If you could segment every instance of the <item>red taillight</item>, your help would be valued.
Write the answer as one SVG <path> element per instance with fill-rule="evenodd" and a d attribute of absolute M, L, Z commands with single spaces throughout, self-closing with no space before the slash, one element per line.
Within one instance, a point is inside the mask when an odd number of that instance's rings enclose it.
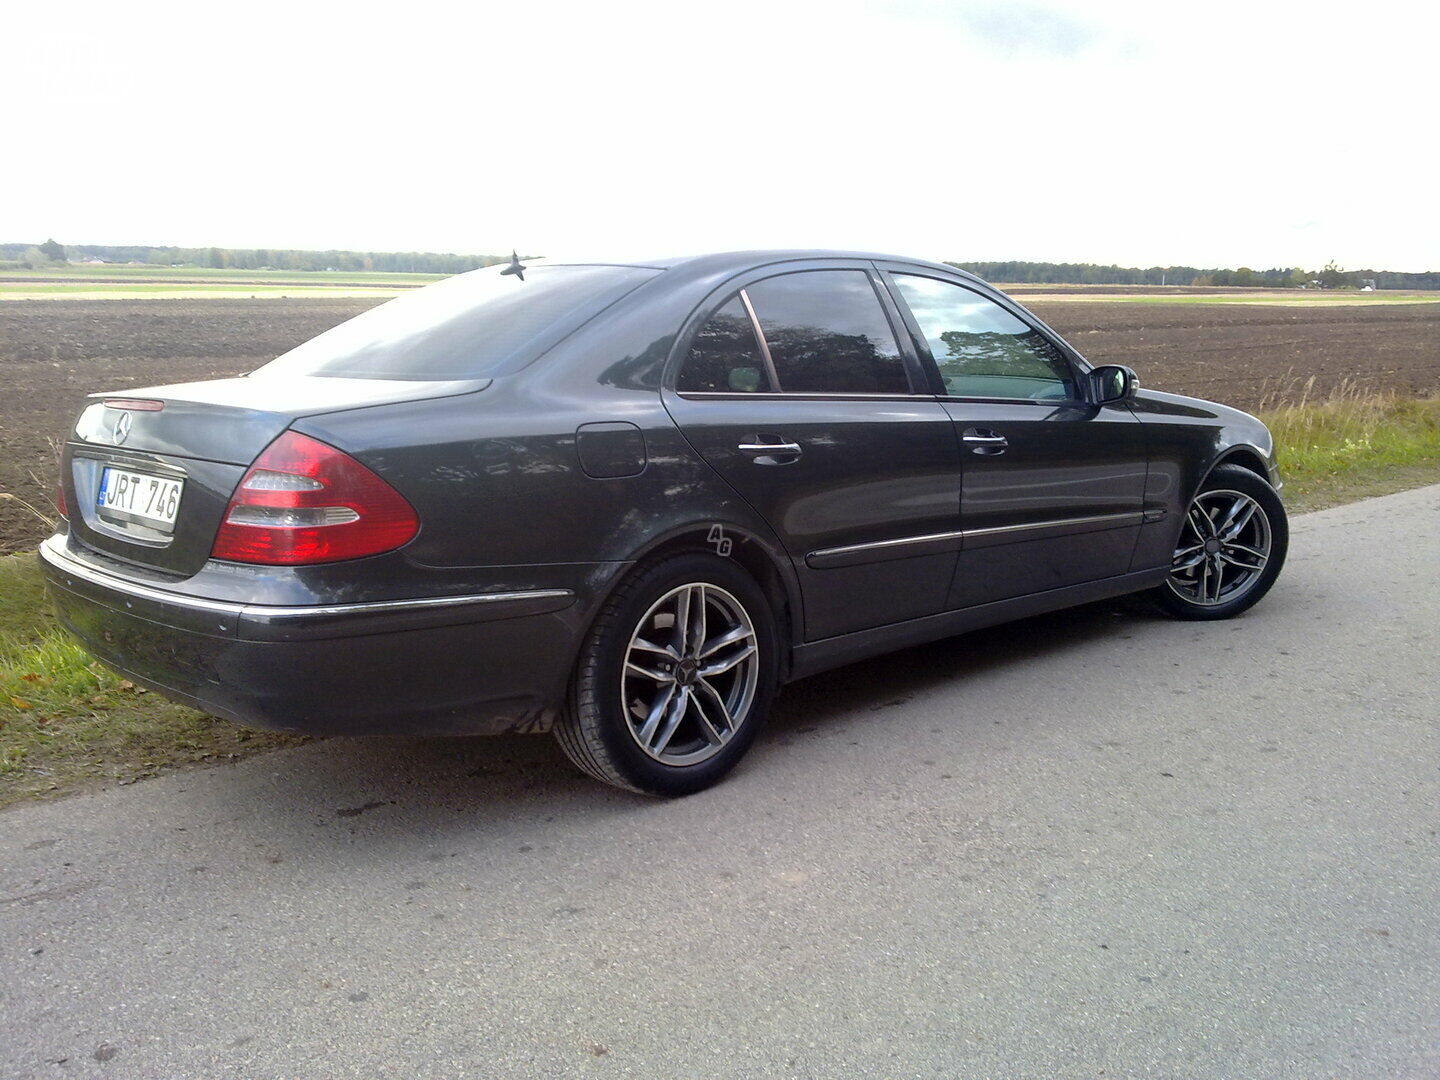
<path fill-rule="evenodd" d="M 419 520 L 411 505 L 379 476 L 352 457 L 316 439 L 292 431 L 284 433 L 262 452 L 235 489 L 214 544 L 211 558 L 237 562 L 290 565 L 329 562 L 373 555 L 398 548 L 417 535 Z"/>

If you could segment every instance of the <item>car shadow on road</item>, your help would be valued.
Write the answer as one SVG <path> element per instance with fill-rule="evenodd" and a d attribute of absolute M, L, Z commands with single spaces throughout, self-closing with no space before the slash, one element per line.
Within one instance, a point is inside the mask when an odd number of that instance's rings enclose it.
<path fill-rule="evenodd" d="M 850 712 L 880 712 L 903 705 L 926 690 L 983 673 L 996 673 L 1012 667 L 1021 667 L 1110 635 L 1133 636 L 1148 622 L 1169 622 L 1142 599 L 1123 597 L 1038 616 L 948 638 L 862 661 L 796 682 L 784 689 L 768 727 L 772 738 L 821 723 L 840 708 Z"/>
<path fill-rule="evenodd" d="M 186 799 L 205 803 L 202 812 L 296 839 L 304 834 L 307 844 L 360 840 L 368 858 L 381 858 L 460 835 L 514 841 L 568 821 L 626 817 L 636 826 L 653 814 L 668 814 L 675 805 L 602 786 L 574 769 L 549 737 L 508 736 L 491 738 L 336 738 L 250 762 L 236 770 L 216 770 L 194 785 Z M 1153 618 L 1143 604 L 1124 600 L 1093 604 L 903 650 L 797 682 L 783 689 L 769 726 L 744 769 L 748 783 L 783 759 L 786 773 L 804 765 L 792 757 L 809 753 L 806 735 L 842 722 L 853 731 L 893 722 L 897 708 L 935 688 L 978 675 L 1018 669 L 1110 636 L 1137 636 Z M 724 787 L 701 799 L 723 797 Z"/>

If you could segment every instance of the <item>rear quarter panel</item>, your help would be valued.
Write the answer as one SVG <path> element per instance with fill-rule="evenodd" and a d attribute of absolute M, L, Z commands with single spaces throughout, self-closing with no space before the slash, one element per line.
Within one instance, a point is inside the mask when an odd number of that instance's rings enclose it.
<path fill-rule="evenodd" d="M 660 373 L 679 326 L 706 288 L 699 282 L 694 289 L 670 290 L 649 304 L 637 289 L 636 304 L 620 304 L 522 370 L 499 374 L 486 390 L 460 398 L 410 402 L 310 417 L 296 423 L 296 429 L 347 450 L 390 482 L 415 506 L 423 523 L 419 535 L 401 553 L 411 573 L 452 580 L 465 578 L 507 588 L 566 587 L 578 591 L 577 618 L 585 621 L 634 560 L 675 536 L 704 533 L 717 524 L 735 539 L 758 543 L 781 575 L 794 603 L 793 576 L 767 523 L 693 452 L 664 409 L 659 394 Z M 576 433 L 585 425 L 619 423 L 639 429 L 644 463 L 632 476 L 593 476 L 583 466 Z"/>

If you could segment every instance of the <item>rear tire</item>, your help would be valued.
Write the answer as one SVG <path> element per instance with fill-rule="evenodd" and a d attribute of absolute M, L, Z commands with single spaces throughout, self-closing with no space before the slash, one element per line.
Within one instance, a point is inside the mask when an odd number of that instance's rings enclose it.
<path fill-rule="evenodd" d="M 1227 619 L 1248 610 L 1268 592 L 1281 571 L 1288 548 L 1288 521 L 1282 501 L 1267 481 L 1253 472 L 1237 465 L 1221 464 L 1212 471 L 1190 503 L 1181 530 L 1169 579 L 1148 594 L 1162 610 L 1177 618 L 1197 621 Z"/>
<path fill-rule="evenodd" d="M 664 558 L 633 573 L 606 602 L 583 643 L 564 711 L 554 730 L 563 752 L 583 771 L 607 783 L 651 795 L 674 797 L 698 792 L 720 781 L 749 749 L 768 712 L 778 685 L 779 644 L 773 612 L 761 586 L 734 562 L 708 554 L 686 553 Z"/>

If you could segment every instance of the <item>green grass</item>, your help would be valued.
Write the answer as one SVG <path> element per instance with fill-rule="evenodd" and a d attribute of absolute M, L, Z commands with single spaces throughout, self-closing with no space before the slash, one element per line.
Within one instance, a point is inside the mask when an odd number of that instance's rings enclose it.
<path fill-rule="evenodd" d="M 1385 395 L 1363 395 L 1345 389 L 1326 401 L 1308 402 L 1259 410 L 1259 414 L 1274 435 L 1287 503 L 1295 513 L 1429 483 L 1440 482 L 1440 398 L 1411 399 Z"/>
<path fill-rule="evenodd" d="M 1363 293 L 1299 292 L 1290 291 L 1274 295 L 1255 295 L 1241 296 L 1207 295 L 1175 297 L 1153 296 L 1119 297 L 1123 301 L 1138 303 L 1230 304 L 1300 306 L 1316 304 L 1330 306 L 1354 306 L 1440 303 L 1440 293 Z"/>
<path fill-rule="evenodd" d="M 179 299 L 317 297 L 370 297 L 382 299 L 397 295 L 404 290 L 385 286 L 370 287 L 340 284 L 330 285 L 228 284 L 194 283 L 118 284 L 79 282 L 73 284 L 0 282 L 0 302 L 9 300 L 82 299 Z"/>
<path fill-rule="evenodd" d="M 99 665 L 57 625 L 46 601 L 35 556 L 28 554 L 0 558 L 0 806 L 30 797 L 64 793 L 99 784 L 129 782 L 186 763 L 225 760 L 300 741 L 290 737 L 246 730 L 167 701 Z"/>
<path fill-rule="evenodd" d="M 211 279 L 232 282 L 292 281 L 322 284 L 359 284 L 408 286 L 441 280 L 446 275 L 419 273 L 349 271 L 257 270 L 128 264 L 123 265 L 74 266 L 66 265 L 47 268 L 0 270 L 0 277 L 18 280 L 49 280 L 58 278 L 103 282 L 133 280 L 180 280 Z"/>
<path fill-rule="evenodd" d="M 128 266 L 63 266 L 46 269 L 0 271 L 0 301 L 65 298 L 78 299 L 184 299 L 292 297 L 386 297 L 442 279 L 445 275 L 338 271 L 234 270 L 190 267 Z"/>
<path fill-rule="evenodd" d="M 1278 291 L 1273 294 L 1252 293 L 1240 295 L 1214 295 L 1092 294 L 1035 293 L 1017 296 L 1021 301 L 1107 303 L 1210 305 L 1253 305 L 1298 307 L 1315 305 L 1338 306 L 1406 305 L 1440 303 L 1440 292 L 1387 292 L 1381 293 Z"/>

